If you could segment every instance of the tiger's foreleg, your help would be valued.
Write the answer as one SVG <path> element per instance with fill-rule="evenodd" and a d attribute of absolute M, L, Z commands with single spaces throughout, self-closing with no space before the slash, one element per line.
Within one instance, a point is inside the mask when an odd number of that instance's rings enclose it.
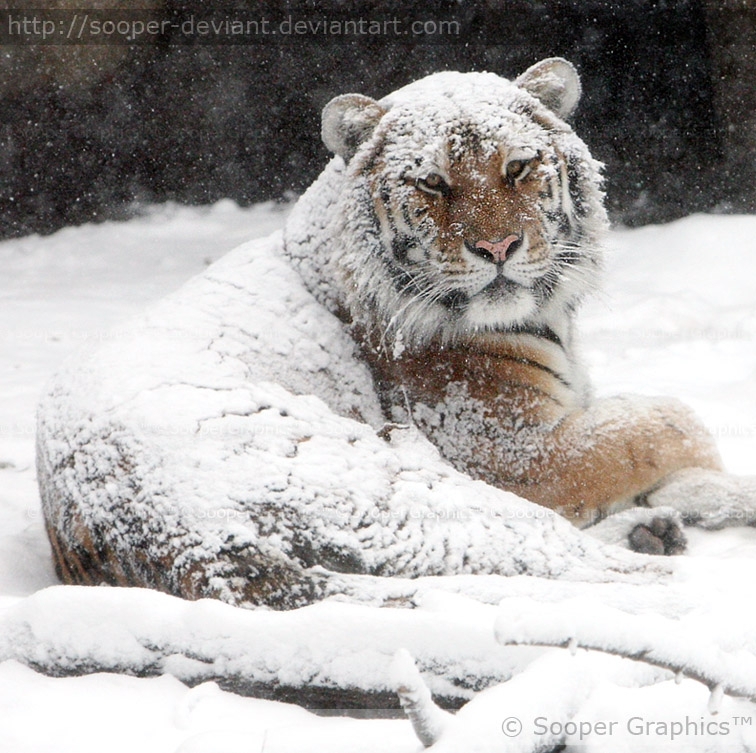
<path fill-rule="evenodd" d="M 647 495 L 647 503 L 653 509 L 661 507 L 671 507 L 679 513 L 685 523 L 712 530 L 732 526 L 756 525 L 756 476 L 738 476 L 718 471 L 701 468 L 688 468 L 677 472 L 666 478 L 663 484 Z"/>
<path fill-rule="evenodd" d="M 695 519 L 694 505 L 684 500 L 685 489 L 690 487 L 691 479 L 732 478 L 721 473 L 722 465 L 713 439 L 702 424 L 688 408 L 675 400 L 638 397 L 618 397 L 598 401 L 586 409 L 570 413 L 554 426 L 543 443 L 543 450 L 530 473 L 531 483 L 512 489 L 518 494 L 561 513 L 580 526 L 592 525 L 611 513 L 639 504 L 670 507 L 681 512 L 686 521 Z M 682 550 L 684 540 L 674 519 L 667 510 L 634 525 L 628 531 L 630 548 L 653 553 L 674 553 Z M 750 504 L 756 518 L 756 483 Z M 683 498 L 675 499 L 679 491 Z"/>

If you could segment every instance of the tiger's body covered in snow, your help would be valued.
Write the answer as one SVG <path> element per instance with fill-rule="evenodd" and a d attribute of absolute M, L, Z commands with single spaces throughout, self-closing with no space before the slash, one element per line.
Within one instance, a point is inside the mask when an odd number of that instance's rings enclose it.
<path fill-rule="evenodd" d="M 298 607 L 334 594 L 384 603 L 411 602 L 415 579 L 427 576 L 527 575 L 552 578 L 655 579 L 672 568 L 595 540 L 653 553 L 681 551 L 680 518 L 710 526 L 756 522 L 756 480 L 724 475 L 713 440 L 689 410 L 674 400 L 642 397 L 593 398 L 573 341 L 575 310 L 598 282 L 606 221 L 598 165 L 565 121 L 577 103 L 581 89 L 575 69 L 562 59 L 546 59 L 512 82 L 488 73 L 437 73 L 377 101 L 361 95 L 338 96 L 323 111 L 323 138 L 335 157 L 290 213 L 284 231 L 239 247 L 85 357 L 75 359 L 52 381 L 40 405 L 37 437 L 40 496 L 57 571 L 64 582 L 152 587 L 190 599 L 213 597 L 244 606 Z M 527 499 L 585 525 L 639 501 L 651 507 L 608 517 L 586 535 Z"/>

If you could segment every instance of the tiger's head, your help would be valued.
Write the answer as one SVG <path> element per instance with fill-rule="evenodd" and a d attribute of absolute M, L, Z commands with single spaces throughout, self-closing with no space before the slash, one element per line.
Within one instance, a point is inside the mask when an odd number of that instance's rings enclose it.
<path fill-rule="evenodd" d="M 600 188 L 600 167 L 564 120 L 574 110 L 581 92 L 576 70 L 566 61 L 554 58 L 542 61 L 512 82 L 490 73 L 438 73 L 414 83 L 378 101 L 352 93 L 335 98 L 324 109 L 322 134 L 325 144 L 343 160 L 343 180 L 336 211 L 338 229 L 331 250 L 351 317 L 380 332 L 381 340 L 412 346 L 455 343 L 488 332 L 512 331 L 527 326 L 560 328 L 582 295 L 593 286 L 600 263 L 600 240 L 607 223 Z"/>

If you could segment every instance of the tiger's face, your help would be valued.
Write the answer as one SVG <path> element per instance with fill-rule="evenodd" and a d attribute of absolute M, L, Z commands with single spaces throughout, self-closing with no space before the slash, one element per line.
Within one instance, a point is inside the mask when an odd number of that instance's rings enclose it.
<path fill-rule="evenodd" d="M 528 320 L 554 294 L 574 263 L 574 249 L 580 235 L 571 227 L 569 211 L 564 211 L 559 158 L 544 140 L 534 138 L 483 143 L 478 132 L 464 125 L 463 134 L 447 133 L 437 154 L 427 154 L 399 167 L 400 185 L 387 192 L 386 172 L 393 175 L 394 169 L 377 171 L 372 189 L 384 244 L 390 247 L 390 270 L 394 279 L 431 308 L 443 308 L 442 318 L 448 317 L 473 330 L 505 327 Z M 387 165 L 393 154 L 382 155 Z"/>
<path fill-rule="evenodd" d="M 339 123 L 349 122 L 351 142 L 340 145 L 348 161 L 346 176 L 352 187 L 343 197 L 346 235 L 361 237 L 360 247 L 345 249 L 338 262 L 352 291 L 350 308 L 380 328 L 381 335 L 421 344 L 434 340 L 448 342 L 489 332 L 510 331 L 527 325 L 551 327 L 592 285 L 599 263 L 599 237 L 605 225 L 597 164 L 561 117 L 523 87 L 490 74 L 438 74 L 410 86 L 379 102 L 358 97 L 358 109 L 341 115 Z M 329 125 L 326 112 L 324 134 Z"/>

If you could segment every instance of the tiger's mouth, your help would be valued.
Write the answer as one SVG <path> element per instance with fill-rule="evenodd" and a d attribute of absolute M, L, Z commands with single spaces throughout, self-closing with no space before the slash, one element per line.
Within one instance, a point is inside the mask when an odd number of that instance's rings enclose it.
<path fill-rule="evenodd" d="M 499 270 L 498 275 L 477 294 L 489 299 L 499 299 L 505 297 L 514 293 L 518 288 L 522 287 L 520 284 L 504 275 L 503 271 Z"/>
<path fill-rule="evenodd" d="M 481 289 L 472 294 L 460 289 L 453 290 L 441 299 L 440 303 L 448 310 L 455 313 L 463 313 L 474 299 L 490 304 L 506 304 L 507 299 L 511 299 L 523 286 L 507 277 L 500 271 L 495 278 Z"/>

